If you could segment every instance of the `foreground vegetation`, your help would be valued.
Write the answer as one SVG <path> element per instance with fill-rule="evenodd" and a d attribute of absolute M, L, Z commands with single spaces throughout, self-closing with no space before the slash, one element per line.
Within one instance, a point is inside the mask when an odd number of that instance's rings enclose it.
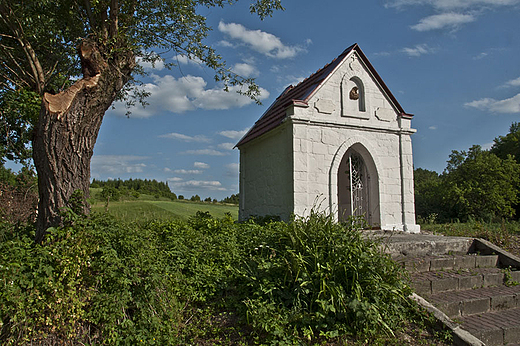
<path fill-rule="evenodd" d="M 105 214 L 97 213 L 88 218 L 78 215 L 73 207 L 64 215 L 64 227 L 50 229 L 44 244 L 34 244 L 34 226 L 18 227 L 3 223 L 0 235 L 0 312 L 2 344 L 20 344 L 39 341 L 96 344 L 269 344 L 278 345 L 331 343 L 340 345 L 347 340 L 363 343 L 393 340 L 410 321 L 421 323 L 426 318 L 407 297 L 411 291 L 405 283 L 402 270 L 386 255 L 382 254 L 377 244 L 364 238 L 358 229 L 348 230 L 325 216 L 316 214 L 290 223 L 272 222 L 263 225 L 253 222 L 238 224 L 228 215 L 218 220 L 201 211 L 189 220 L 157 221 L 139 224 L 119 221 Z"/>

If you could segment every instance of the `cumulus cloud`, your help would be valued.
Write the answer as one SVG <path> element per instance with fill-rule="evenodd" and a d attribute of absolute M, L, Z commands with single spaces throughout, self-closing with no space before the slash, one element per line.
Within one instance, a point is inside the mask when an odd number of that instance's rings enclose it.
<path fill-rule="evenodd" d="M 438 14 L 423 18 L 415 25 L 411 26 L 412 29 L 419 31 L 424 31 L 440 29 L 448 29 L 452 31 L 456 30 L 463 25 L 477 20 L 477 17 L 485 12 L 501 7 L 511 7 L 520 4 L 520 0 L 387 0 L 385 6 L 388 8 L 393 8 L 402 9 L 406 7 L 417 6 L 429 7 Z"/>
<path fill-rule="evenodd" d="M 160 135 L 157 137 L 164 138 L 180 140 L 186 142 L 201 142 L 206 143 L 212 141 L 204 135 L 200 135 L 190 136 L 178 133 L 167 133 L 169 134 Z"/>
<path fill-rule="evenodd" d="M 419 44 L 414 47 L 406 47 L 401 50 L 401 51 L 409 56 L 416 57 L 423 55 L 430 54 L 434 53 L 436 50 L 430 47 L 426 44 Z"/>
<path fill-rule="evenodd" d="M 445 13 L 433 15 L 428 17 L 421 19 L 418 24 L 411 26 L 411 28 L 417 31 L 425 31 L 441 29 L 448 28 L 452 29 L 457 29 L 460 25 L 472 22 L 476 20 L 475 16 L 470 14 L 464 14 L 449 12 L 450 13 Z"/>
<path fill-rule="evenodd" d="M 172 178 L 167 178 L 167 181 L 176 182 L 184 181 L 183 180 L 183 179 L 179 177 L 170 177 Z"/>
<path fill-rule="evenodd" d="M 520 86 L 520 77 L 517 78 L 512 80 L 511 80 L 505 83 L 505 86 L 510 87 L 516 87 Z"/>
<path fill-rule="evenodd" d="M 235 144 L 233 143 L 222 143 L 218 145 L 218 148 L 224 150 L 232 150 L 234 148 Z"/>
<path fill-rule="evenodd" d="M 179 174 L 201 174 L 204 172 L 201 170 L 192 170 L 178 169 L 173 171 L 173 172 Z"/>
<path fill-rule="evenodd" d="M 223 156 L 227 155 L 227 154 L 217 150 L 213 149 L 199 149 L 197 150 L 189 150 L 182 152 L 181 153 L 181 154 L 190 155 L 199 155 L 218 156 Z"/>
<path fill-rule="evenodd" d="M 485 98 L 466 103 L 465 102 L 464 106 L 478 109 L 484 111 L 489 111 L 495 113 L 505 113 L 507 114 L 520 113 L 520 93 L 508 99 L 501 100 L 497 100 L 492 98 Z"/>
<path fill-rule="evenodd" d="M 182 113 L 198 109 L 213 110 L 217 109 L 222 110 L 247 106 L 255 102 L 248 97 L 240 94 L 240 86 L 233 86 L 229 87 L 229 92 L 224 91 L 221 86 L 216 86 L 207 90 L 207 82 L 201 77 L 189 75 L 177 79 L 170 75 L 160 76 L 152 74 L 153 83 L 148 83 L 143 86 L 144 90 L 151 94 L 146 100 L 149 105 L 144 108 L 141 105 L 130 108 L 133 117 L 143 118 L 150 117 L 157 114 L 166 112 L 173 113 Z M 125 115 L 127 110 L 120 101 L 116 106 L 114 113 L 118 115 Z M 259 100 L 263 100 L 269 97 L 269 92 L 261 87 L 260 89 Z"/>
<path fill-rule="evenodd" d="M 227 35 L 233 39 L 238 40 L 244 43 L 254 50 L 269 57 L 280 59 L 294 58 L 300 52 L 305 51 L 303 48 L 295 46 L 290 46 L 283 44 L 279 38 L 272 34 L 259 30 L 250 30 L 240 24 L 234 23 L 225 23 L 221 21 L 218 26 L 219 31 Z"/>
<path fill-rule="evenodd" d="M 256 67 L 250 64 L 246 63 L 238 63 L 233 66 L 232 71 L 237 74 L 245 78 L 250 77 L 255 77 L 259 75 L 259 72 L 256 68 Z"/>
<path fill-rule="evenodd" d="M 202 162 L 194 162 L 194 166 L 195 168 L 204 169 L 209 169 L 210 167 L 210 165 L 206 163 Z"/>
<path fill-rule="evenodd" d="M 183 55 L 179 54 L 172 58 L 178 64 L 182 64 L 184 65 L 191 64 L 200 66 L 203 65 L 203 61 L 196 57 L 188 57 L 187 55 Z"/>
<path fill-rule="evenodd" d="M 246 129 L 238 131 L 234 130 L 227 130 L 219 132 L 217 133 L 223 136 L 234 140 L 238 140 L 242 138 L 249 130 L 249 128 L 246 128 Z"/>
<path fill-rule="evenodd" d="M 433 130 L 437 130 L 437 126 L 435 125 L 433 125 L 428 127 L 430 128 L 428 129 Z"/>
<path fill-rule="evenodd" d="M 191 188 L 201 189 L 205 190 L 222 191 L 226 191 L 227 189 L 223 187 L 221 183 L 218 181 L 210 181 L 194 180 L 190 180 L 188 181 L 177 181 L 172 184 L 174 189 Z"/>
<path fill-rule="evenodd" d="M 386 3 L 385 7 L 393 7 L 400 8 L 408 6 L 419 5 L 425 5 L 430 6 L 438 10 L 446 10 L 465 9 L 485 7 L 491 7 L 510 6 L 520 4 L 520 0 L 391 0 Z"/>
<path fill-rule="evenodd" d="M 131 173 L 139 173 L 144 171 L 147 166 L 141 161 L 145 161 L 150 158 L 146 156 L 120 155 L 93 155 L 91 162 L 91 171 L 93 177 L 98 177 L 104 175 L 111 175 L 116 176 L 120 174 Z"/>
<path fill-rule="evenodd" d="M 141 66 L 146 70 L 148 71 L 155 70 L 159 71 L 164 69 L 164 64 L 163 60 L 160 59 L 156 61 L 153 63 L 149 61 L 144 61 L 142 57 L 137 57 L 136 60 L 137 64 Z"/>

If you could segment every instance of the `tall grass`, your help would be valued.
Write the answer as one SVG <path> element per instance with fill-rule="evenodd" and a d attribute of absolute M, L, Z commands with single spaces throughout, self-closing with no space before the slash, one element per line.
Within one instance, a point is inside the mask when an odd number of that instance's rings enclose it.
<path fill-rule="evenodd" d="M 430 223 L 421 225 L 421 228 L 427 230 L 434 232 L 436 234 L 441 234 L 449 236 L 457 236 L 483 238 L 499 246 L 507 249 L 511 249 L 518 246 L 517 241 L 517 237 L 520 236 L 520 222 L 514 221 L 503 220 L 500 222 L 484 222 L 470 219 L 468 222 L 462 223 L 458 222 L 452 223 L 438 224 Z"/>

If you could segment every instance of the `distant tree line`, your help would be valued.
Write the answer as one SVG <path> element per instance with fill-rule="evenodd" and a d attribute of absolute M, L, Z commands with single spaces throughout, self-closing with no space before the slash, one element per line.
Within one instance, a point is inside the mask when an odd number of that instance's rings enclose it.
<path fill-rule="evenodd" d="M 237 194 L 233 194 L 230 196 L 225 198 L 220 202 L 225 203 L 238 205 L 239 203 L 239 195 Z"/>
<path fill-rule="evenodd" d="M 520 123 L 513 123 L 508 134 L 494 139 L 494 143 L 490 150 L 484 150 L 478 145 L 474 145 L 466 151 L 453 150 L 449 157 L 446 168 L 442 174 L 420 168 L 414 170 L 415 186 L 415 201 L 416 213 L 419 222 L 429 222 L 466 221 L 470 219 L 477 219 L 487 221 L 494 221 L 502 219 L 517 219 L 520 215 Z"/>
<path fill-rule="evenodd" d="M 138 198 L 140 194 L 146 194 L 158 197 L 164 197 L 173 200 L 177 199 L 176 194 L 171 191 L 167 183 L 155 180 L 141 179 L 136 179 L 120 180 L 122 179 L 104 181 L 93 179 L 91 183 L 91 188 L 102 188 L 103 190 L 101 194 L 104 199 L 111 198 L 112 200 L 116 200 L 123 195 L 127 195 Z"/>

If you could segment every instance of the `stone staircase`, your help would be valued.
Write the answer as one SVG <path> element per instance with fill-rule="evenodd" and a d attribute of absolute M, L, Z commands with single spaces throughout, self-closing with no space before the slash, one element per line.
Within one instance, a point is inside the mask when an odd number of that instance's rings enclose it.
<path fill-rule="evenodd" d="M 485 255 L 467 254 L 465 255 L 443 255 L 408 258 L 403 259 L 402 263 L 410 273 L 413 286 L 417 293 L 443 312 L 463 329 L 471 333 L 487 345 L 503 345 L 520 344 L 520 284 L 520 271 L 500 268 L 499 255 Z"/>
<path fill-rule="evenodd" d="M 421 239 L 420 235 L 412 237 L 404 235 L 386 243 L 386 248 L 393 258 L 404 266 L 410 274 L 412 285 L 419 296 L 416 300 L 423 301 L 423 305 L 431 306 L 437 318 L 454 331 L 454 343 L 462 345 L 520 345 L 520 259 L 482 239 L 446 237 L 435 239 L 431 236 Z"/>

